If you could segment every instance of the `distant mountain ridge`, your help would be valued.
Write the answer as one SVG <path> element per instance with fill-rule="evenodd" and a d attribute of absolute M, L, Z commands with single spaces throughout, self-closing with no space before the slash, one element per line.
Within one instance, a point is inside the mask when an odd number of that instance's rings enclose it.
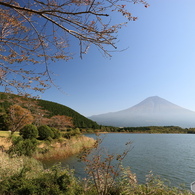
<path fill-rule="evenodd" d="M 91 116 L 90 119 L 96 121 L 98 124 L 103 125 L 111 126 L 126 127 L 150 126 L 179 126 L 184 128 L 195 127 L 195 112 L 192 111 L 181 107 L 164 99 L 157 96 L 153 96 L 147 98 L 134 106 L 131 107 L 127 109 L 116 112 L 109 113 Z"/>

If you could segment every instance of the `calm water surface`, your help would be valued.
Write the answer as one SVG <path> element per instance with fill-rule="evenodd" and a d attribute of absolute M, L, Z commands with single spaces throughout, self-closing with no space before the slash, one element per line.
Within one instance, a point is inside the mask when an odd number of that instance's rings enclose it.
<path fill-rule="evenodd" d="M 103 141 L 101 147 L 105 148 L 105 153 L 116 154 L 121 154 L 125 149 L 125 143 L 131 141 L 132 149 L 126 158 L 124 159 L 123 163 L 124 167 L 129 166 L 134 174 L 136 173 L 139 183 L 145 183 L 145 175 L 152 171 L 154 175 L 158 175 L 162 178 L 170 181 L 172 186 L 178 186 L 181 184 L 185 184 L 186 188 L 190 188 L 190 183 L 195 181 L 195 134 L 137 134 L 115 133 L 109 133 L 107 134 L 102 134 Z M 78 157 L 74 156 L 70 158 L 65 160 L 61 160 L 62 166 L 68 166 L 75 169 L 76 175 L 81 177 L 85 176 L 84 169 L 84 165 L 78 161 Z M 46 162 L 46 167 L 53 165 L 57 161 Z M 87 134 L 87 136 L 92 137 L 97 137 L 93 134 Z"/>

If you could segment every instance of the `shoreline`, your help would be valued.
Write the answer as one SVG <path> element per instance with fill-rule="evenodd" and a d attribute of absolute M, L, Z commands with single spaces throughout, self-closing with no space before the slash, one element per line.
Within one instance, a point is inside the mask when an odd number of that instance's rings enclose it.
<path fill-rule="evenodd" d="M 87 148 L 88 149 L 93 148 L 93 147 L 95 143 L 95 139 L 82 135 L 82 136 L 77 137 L 73 137 L 69 140 L 66 140 L 60 143 L 60 142 L 51 143 L 49 146 L 44 144 L 42 145 L 44 146 L 38 148 L 49 150 L 45 153 L 39 153 L 39 152 L 34 154 L 33 157 L 34 158 L 41 161 L 50 160 L 56 160 L 65 159 L 69 157 L 79 153 L 82 152 L 83 148 Z"/>
<path fill-rule="evenodd" d="M 59 140 L 54 142 L 48 143 L 44 142 L 40 142 L 37 147 L 37 151 L 35 153 L 32 157 L 37 160 L 45 160 L 54 159 L 52 160 L 58 159 L 62 159 L 67 158 L 71 156 L 79 153 L 82 152 L 83 148 L 87 148 L 88 149 L 93 148 L 94 145 L 96 141 L 95 139 L 82 135 L 81 136 L 77 136 L 70 138 L 72 139 L 67 139 Z M 0 137 L 0 156 L 3 156 L 1 155 L 6 154 L 6 152 L 12 144 L 11 140 L 7 137 Z"/>

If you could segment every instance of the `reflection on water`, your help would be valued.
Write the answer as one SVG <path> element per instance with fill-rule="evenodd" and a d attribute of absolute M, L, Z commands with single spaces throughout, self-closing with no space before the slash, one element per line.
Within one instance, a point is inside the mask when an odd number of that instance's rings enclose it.
<path fill-rule="evenodd" d="M 125 149 L 125 143 L 132 141 L 133 148 L 125 159 L 124 158 L 123 164 L 125 167 L 129 166 L 134 174 L 135 172 L 139 182 L 144 184 L 145 180 L 145 176 L 152 170 L 154 175 L 158 175 L 162 178 L 170 180 L 172 186 L 178 186 L 181 184 L 185 184 L 188 189 L 191 182 L 195 181 L 195 135 L 191 134 L 141 134 L 111 133 L 106 134 L 102 134 L 103 142 L 101 143 L 101 147 L 105 148 L 106 151 L 111 154 L 118 154 L 122 153 Z M 64 167 L 68 166 L 75 169 L 75 174 L 80 177 L 85 177 L 84 164 L 79 161 L 76 155 L 65 160 L 44 162 L 45 166 L 47 167 L 51 166 L 57 162 L 61 162 Z M 92 137 L 97 137 L 93 134 L 87 134 L 87 136 Z"/>

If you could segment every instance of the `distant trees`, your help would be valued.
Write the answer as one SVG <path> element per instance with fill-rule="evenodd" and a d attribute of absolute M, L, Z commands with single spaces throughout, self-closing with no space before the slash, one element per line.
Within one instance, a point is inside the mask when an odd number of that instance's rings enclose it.
<path fill-rule="evenodd" d="M 48 88 L 50 83 L 52 83 L 51 74 L 49 70 L 49 62 L 61 59 L 68 60 L 72 58 L 70 47 L 75 39 L 78 46 L 80 50 L 80 56 L 86 53 L 91 45 L 95 45 L 106 55 L 110 55 L 109 51 L 106 46 L 110 46 L 116 49 L 115 44 L 118 30 L 124 26 L 125 26 L 128 21 L 134 21 L 138 18 L 131 15 L 129 11 L 128 5 L 132 3 L 142 3 L 146 8 L 149 5 L 143 0 L 70 0 L 66 1 L 54 0 L 49 0 L 45 1 L 41 0 L 27 0 L 23 1 L 11 0 L 12 1 L 2 0 L 0 2 L 0 54 L 0 85 L 5 87 L 5 89 L 9 91 L 11 87 L 15 87 L 20 94 L 26 89 L 32 89 L 36 91 L 43 91 Z M 118 14 L 125 17 L 127 21 L 121 21 L 121 23 L 117 24 L 111 20 L 113 14 Z M 43 62 L 45 66 L 38 68 Z M 39 64 L 36 68 L 35 64 Z"/>
<path fill-rule="evenodd" d="M 141 133 L 188 133 L 188 130 L 186 129 L 184 129 L 178 126 L 145 126 L 143 127 L 130 127 L 118 128 L 118 132 L 124 132 Z"/>
<path fill-rule="evenodd" d="M 54 115 L 56 116 L 52 116 L 49 121 L 49 124 L 47 124 L 51 127 L 54 127 L 58 129 L 63 129 L 69 127 L 69 128 L 74 126 L 72 121 L 72 117 L 70 117 L 63 115 Z"/>
<path fill-rule="evenodd" d="M 99 128 L 99 125 L 95 122 L 85 117 L 68 107 L 57 103 L 43 100 L 37 100 L 38 102 L 38 106 L 42 107 L 42 109 L 48 112 L 47 115 L 48 118 L 52 118 L 54 116 L 63 116 L 61 115 L 67 116 L 67 117 L 65 120 L 66 122 L 67 120 L 69 121 L 67 125 L 66 126 L 70 125 L 71 126 L 82 128 Z M 68 118 L 68 117 L 72 117 L 70 118 Z M 46 119 L 47 118 L 43 119 L 46 120 Z M 48 120 L 47 123 L 48 125 Z M 72 120 L 72 125 L 71 123 Z M 45 122 L 44 124 L 46 124 Z"/>

